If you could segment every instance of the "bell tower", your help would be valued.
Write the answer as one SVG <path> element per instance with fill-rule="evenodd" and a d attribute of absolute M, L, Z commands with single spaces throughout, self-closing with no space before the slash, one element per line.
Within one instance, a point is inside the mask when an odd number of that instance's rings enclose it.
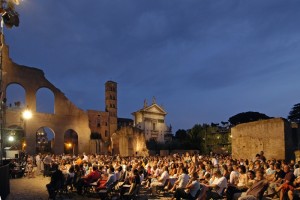
<path fill-rule="evenodd" d="M 109 138 L 117 129 L 117 83 L 112 81 L 107 81 L 105 84 L 105 111 L 109 113 L 109 122 L 108 120 L 109 128 Z"/>

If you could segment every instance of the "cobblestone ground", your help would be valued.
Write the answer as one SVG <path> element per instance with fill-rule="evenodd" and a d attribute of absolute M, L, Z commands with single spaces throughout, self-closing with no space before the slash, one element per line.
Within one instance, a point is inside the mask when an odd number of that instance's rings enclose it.
<path fill-rule="evenodd" d="M 47 200 L 48 198 L 48 194 L 46 188 L 46 184 L 50 182 L 50 178 L 48 177 L 44 177 L 40 175 L 41 176 L 37 176 L 34 178 L 26 178 L 26 177 L 14 179 L 10 179 L 10 191 L 11 191 L 7 199 L 8 200 Z M 148 195 L 148 191 L 142 188 L 141 192 L 140 197 L 139 199 L 143 200 L 147 200 L 147 199 L 151 200 L 160 199 L 165 200 L 170 199 L 170 196 L 166 195 L 160 195 L 152 196 Z M 95 199 L 99 199 L 99 197 L 94 196 L 88 196 L 90 197 L 77 195 L 76 192 L 72 192 L 67 196 L 68 195 L 63 195 L 56 199 L 73 199 L 77 200 L 82 199 L 91 199 L 91 200 Z"/>

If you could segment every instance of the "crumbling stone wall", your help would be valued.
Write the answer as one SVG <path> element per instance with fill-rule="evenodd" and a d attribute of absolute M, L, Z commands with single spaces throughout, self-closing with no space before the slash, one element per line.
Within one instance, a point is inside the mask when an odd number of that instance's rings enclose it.
<path fill-rule="evenodd" d="M 285 159 L 289 160 L 294 158 L 294 152 L 297 148 L 295 144 L 299 142 L 295 142 L 293 138 L 297 138 L 294 133 L 288 121 L 284 119 L 280 118 L 273 118 L 275 119 L 264 120 L 253 122 L 241 124 L 231 128 L 232 140 L 232 157 L 238 159 L 242 158 L 251 160 L 255 158 L 255 155 L 263 150 L 267 159 Z"/>

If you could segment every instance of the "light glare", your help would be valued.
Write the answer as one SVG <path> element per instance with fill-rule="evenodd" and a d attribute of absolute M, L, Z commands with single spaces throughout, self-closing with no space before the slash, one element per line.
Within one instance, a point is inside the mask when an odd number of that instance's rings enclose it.
<path fill-rule="evenodd" d="M 29 110 L 25 110 L 22 115 L 24 119 L 31 119 L 32 117 L 32 112 Z"/>

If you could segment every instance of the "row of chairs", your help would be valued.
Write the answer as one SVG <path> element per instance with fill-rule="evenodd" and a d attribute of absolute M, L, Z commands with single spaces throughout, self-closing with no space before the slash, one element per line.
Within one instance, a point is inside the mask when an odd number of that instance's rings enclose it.
<path fill-rule="evenodd" d="M 88 196 L 95 195 L 104 200 L 109 199 L 117 198 L 124 199 L 137 199 L 139 195 L 141 184 L 135 185 L 133 183 L 129 189 L 129 191 L 133 191 L 131 193 L 127 192 L 121 195 L 121 190 L 122 186 L 119 185 L 119 181 L 116 181 L 107 188 L 97 189 L 97 183 L 98 181 L 95 182 L 88 185 L 84 186 L 84 194 L 86 194 Z M 135 187 L 133 188 L 131 188 L 131 187 Z"/>

